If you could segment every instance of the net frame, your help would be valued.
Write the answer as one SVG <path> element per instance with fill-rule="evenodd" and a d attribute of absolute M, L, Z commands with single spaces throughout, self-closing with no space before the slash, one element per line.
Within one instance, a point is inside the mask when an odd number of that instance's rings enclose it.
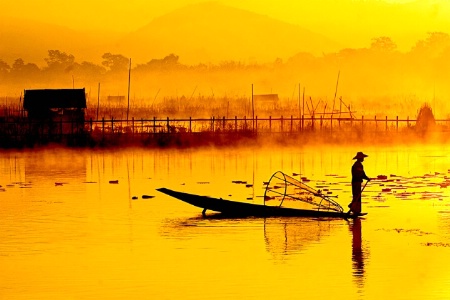
<path fill-rule="evenodd" d="M 322 194 L 320 190 L 317 190 L 294 178 L 280 171 L 276 171 L 271 177 L 266 187 L 264 195 L 264 205 L 266 205 L 266 201 L 276 198 L 280 201 L 279 207 L 281 207 L 285 199 L 294 200 L 309 204 L 312 209 L 341 212 L 344 211 L 341 205 L 335 201 L 329 196 Z M 277 184 L 276 180 L 280 181 Z M 270 195 L 274 194 L 274 196 Z"/>

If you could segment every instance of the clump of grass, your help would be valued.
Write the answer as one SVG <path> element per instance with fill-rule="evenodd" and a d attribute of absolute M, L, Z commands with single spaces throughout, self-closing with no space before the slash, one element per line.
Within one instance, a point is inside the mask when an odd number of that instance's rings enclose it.
<path fill-rule="evenodd" d="M 436 123 L 432 110 L 432 109 L 428 103 L 424 103 L 421 107 L 418 113 L 416 124 L 416 128 L 417 130 L 422 132 L 427 131 L 435 127 Z"/>

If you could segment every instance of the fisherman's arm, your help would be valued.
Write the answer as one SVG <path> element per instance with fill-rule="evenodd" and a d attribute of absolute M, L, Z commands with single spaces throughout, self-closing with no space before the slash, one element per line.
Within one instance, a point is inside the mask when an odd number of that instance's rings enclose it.
<path fill-rule="evenodd" d="M 362 171 L 362 176 L 363 174 L 362 178 L 368 181 L 369 181 L 372 179 L 368 177 L 364 171 Z"/>

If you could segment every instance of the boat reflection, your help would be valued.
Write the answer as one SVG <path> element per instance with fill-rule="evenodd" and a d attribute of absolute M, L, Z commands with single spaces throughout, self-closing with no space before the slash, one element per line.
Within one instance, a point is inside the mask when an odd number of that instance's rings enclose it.
<path fill-rule="evenodd" d="M 262 223 L 262 218 L 235 218 L 223 215 L 219 213 L 214 213 L 205 216 L 199 215 L 195 217 L 183 218 L 169 218 L 164 220 L 160 229 L 160 235 L 167 238 L 184 240 L 192 238 L 195 236 L 201 235 L 205 237 L 208 235 L 217 235 L 218 227 L 221 234 L 233 234 L 236 230 L 236 228 L 240 228 L 239 232 L 242 233 L 255 230 L 260 230 Z"/>
<path fill-rule="evenodd" d="M 168 238 L 181 239 L 189 239 L 197 235 L 216 235 L 220 227 L 220 234 L 234 234 L 238 227 L 241 234 L 251 233 L 252 237 L 263 228 L 264 242 L 266 251 L 270 253 L 274 259 L 283 259 L 290 255 L 300 252 L 315 244 L 320 243 L 323 238 L 330 236 L 333 228 L 338 227 L 342 225 L 342 220 L 338 220 L 334 218 L 274 217 L 268 218 L 232 218 L 224 216 L 221 214 L 212 214 L 205 217 L 200 216 L 192 218 L 166 219 L 160 229 L 160 235 Z"/>
<path fill-rule="evenodd" d="M 244 240 L 253 243 L 258 240 L 258 232 L 263 232 L 265 250 L 270 254 L 273 260 L 286 260 L 290 257 L 308 250 L 316 245 L 323 244 L 325 239 L 333 235 L 335 230 L 338 234 L 342 227 L 342 220 L 331 218 L 296 218 L 292 217 L 286 218 L 281 217 L 273 218 L 229 218 L 217 213 L 203 217 L 166 219 L 160 228 L 160 236 L 171 239 L 182 240 L 189 240 L 200 236 L 209 237 L 213 240 L 217 238 L 219 233 L 221 241 L 234 242 L 240 243 Z M 348 220 L 349 229 L 352 236 L 351 258 L 352 262 L 352 274 L 358 289 L 363 291 L 365 275 L 365 262 L 367 258 L 367 248 L 363 244 L 361 219 Z M 237 238 L 236 232 L 241 236 Z M 242 235 L 247 237 L 242 239 Z"/>
<path fill-rule="evenodd" d="M 338 225 L 336 219 L 318 218 L 270 218 L 264 220 L 264 237 L 266 249 L 275 258 L 282 259 L 287 256 L 303 251 L 314 244 L 319 243 L 322 238 L 329 236 L 334 225 Z"/>

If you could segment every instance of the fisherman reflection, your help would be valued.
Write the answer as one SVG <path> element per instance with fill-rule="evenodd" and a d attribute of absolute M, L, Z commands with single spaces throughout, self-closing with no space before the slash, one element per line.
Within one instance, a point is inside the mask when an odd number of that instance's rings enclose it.
<path fill-rule="evenodd" d="M 365 263 L 364 263 L 366 254 L 362 246 L 362 239 L 361 218 L 354 218 L 349 224 L 349 228 L 352 233 L 352 265 L 354 280 L 358 287 L 363 287 L 364 282 L 365 268 L 364 270 Z"/>

